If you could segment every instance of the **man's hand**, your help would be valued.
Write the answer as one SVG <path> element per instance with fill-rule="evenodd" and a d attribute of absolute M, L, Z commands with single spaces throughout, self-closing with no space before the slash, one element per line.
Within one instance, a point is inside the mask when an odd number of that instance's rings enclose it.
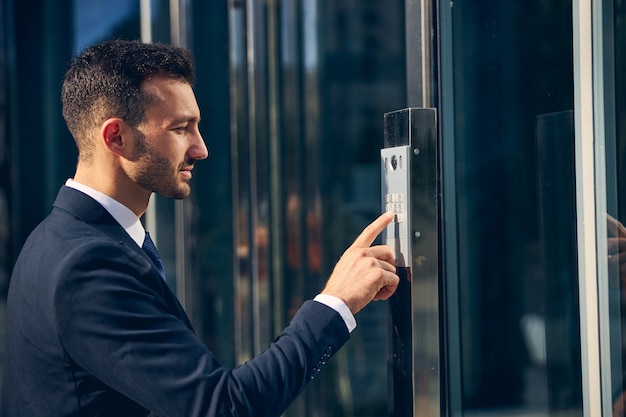
<path fill-rule="evenodd" d="M 336 265 L 322 293 L 337 297 L 344 301 L 354 315 L 373 300 L 386 300 L 396 291 L 399 281 L 394 264 L 394 255 L 392 249 L 387 245 L 371 246 L 375 239 L 394 218 L 393 213 L 388 212 L 383 214 L 364 229 L 354 242 L 344 253 Z"/>

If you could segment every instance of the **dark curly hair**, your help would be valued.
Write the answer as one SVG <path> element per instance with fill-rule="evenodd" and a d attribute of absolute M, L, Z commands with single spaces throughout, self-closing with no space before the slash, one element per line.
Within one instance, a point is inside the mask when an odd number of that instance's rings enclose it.
<path fill-rule="evenodd" d="M 191 53 L 186 49 L 166 44 L 150 44 L 135 40 L 112 40 L 87 48 L 78 56 L 73 59 L 64 77 L 61 94 L 63 116 L 79 150 L 79 159 L 90 160 L 94 145 L 91 138 L 94 132 L 107 118 L 117 117 L 136 127 L 143 119 L 146 106 L 152 98 L 142 90 L 142 82 L 155 76 L 165 76 L 184 81 L 193 86 L 195 81 L 195 71 Z"/>

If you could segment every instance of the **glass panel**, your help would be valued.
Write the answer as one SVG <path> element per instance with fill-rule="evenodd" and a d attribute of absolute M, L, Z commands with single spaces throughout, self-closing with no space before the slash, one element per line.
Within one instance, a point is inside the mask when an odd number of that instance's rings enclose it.
<path fill-rule="evenodd" d="M 626 360 L 626 270 L 624 260 L 626 245 L 626 191 L 626 95 L 626 3 L 622 0 L 602 1 L 603 49 L 603 89 L 599 94 L 604 97 L 604 124 L 605 134 L 603 138 L 605 149 L 604 155 L 606 166 L 606 196 L 599 194 L 598 199 L 606 199 L 601 206 L 607 207 L 605 212 L 598 212 L 600 224 L 606 222 L 606 234 L 598 232 L 598 236 L 607 236 L 606 245 L 600 243 L 598 255 L 600 280 L 608 280 L 608 303 L 606 307 L 609 323 L 608 344 L 607 348 L 610 353 L 610 369 L 605 370 L 611 387 L 603 387 L 610 392 L 602 393 L 605 398 L 610 396 L 613 410 L 608 410 L 604 415 L 626 416 Z"/>
<path fill-rule="evenodd" d="M 380 212 L 380 185 L 378 153 L 382 145 L 383 113 L 402 107 L 405 97 L 403 2 L 357 2 L 345 0 L 334 2 L 288 0 L 280 2 L 231 2 L 229 6 L 233 164 L 233 190 L 236 258 L 235 262 L 236 338 L 237 360 L 244 359 L 264 347 L 289 320 L 302 302 L 319 292 L 338 258 L 365 225 Z M 377 302 L 358 315 L 359 326 L 351 341 L 287 413 L 294 416 L 337 415 L 366 417 L 387 415 L 387 304 Z"/>
<path fill-rule="evenodd" d="M 234 352 L 236 363 L 246 360 L 254 355 L 253 340 L 252 284 L 251 277 L 252 271 L 251 252 L 253 248 L 253 243 L 251 237 L 251 208 L 249 175 L 239 173 L 246 168 L 249 160 L 249 149 L 247 145 L 248 119 L 246 110 L 248 106 L 248 84 L 246 54 L 246 22 L 247 16 L 245 2 L 234 2 L 229 12 L 230 51 L 229 55 L 231 80 L 233 87 L 231 91 L 231 114 L 232 124 L 231 139 L 233 143 L 231 152 L 233 177 L 232 182 L 234 240 L 235 255 L 234 264 L 234 325 L 235 337 Z"/>
<path fill-rule="evenodd" d="M 311 140 L 319 140 L 322 211 L 322 240 L 324 273 L 328 273 L 340 255 L 364 226 L 380 212 L 380 180 L 379 151 L 383 146 L 383 114 L 406 106 L 406 72 L 404 14 L 404 1 L 342 1 L 318 2 L 319 81 L 320 101 L 320 124 Z M 389 401 L 387 389 L 387 361 L 380 360 L 387 357 L 389 339 L 387 325 L 389 313 L 389 303 L 373 303 L 357 315 L 359 325 L 350 342 L 334 360 L 340 372 L 337 376 L 327 375 L 328 397 L 336 402 L 333 415 L 369 417 L 387 415 Z"/>
<path fill-rule="evenodd" d="M 231 161 L 229 98 L 228 46 L 228 2 L 197 0 L 192 3 L 190 44 L 196 61 L 197 81 L 195 90 L 202 117 L 200 129 L 210 153 L 208 160 L 198 162 L 194 172 L 193 196 L 184 202 L 189 209 L 185 213 L 189 221 L 189 238 L 193 243 L 186 246 L 190 263 L 187 267 L 186 280 L 190 282 L 189 297 L 193 297 L 194 311 L 194 326 L 198 335 L 225 365 L 234 366 L 235 360 L 233 315 L 242 308 L 238 305 L 235 310 L 233 298 L 233 262 L 236 257 L 233 253 L 233 186 L 231 182 L 231 170 L 236 160 Z M 234 32 L 233 36 L 243 36 L 240 32 Z"/>
<path fill-rule="evenodd" d="M 150 12 L 151 34 L 151 42 L 171 42 L 172 38 L 172 30 L 170 22 L 170 0 L 150 0 Z M 142 0 L 134 0 L 139 2 Z"/>
<path fill-rule="evenodd" d="M 11 126 L 10 113 L 9 82 L 10 69 L 15 63 L 8 60 L 9 52 L 8 30 L 2 29 L 0 33 L 0 340 L 5 340 L 6 328 L 6 300 L 10 276 L 13 262 L 11 258 L 11 216 L 13 212 L 9 199 L 11 191 L 10 157 L 9 139 Z M 0 21 L 3 27 L 12 27 L 8 24 L 10 20 L 5 11 L 4 3 L 0 3 Z M 1 370 L 4 363 L 4 342 L 0 348 L 0 387 L 2 383 L 2 374 Z"/>
<path fill-rule="evenodd" d="M 116 38 L 136 39 L 140 37 L 139 0 L 132 1 L 124 0 L 95 0 L 87 2 L 76 0 L 73 2 L 74 50 L 75 54 L 84 48 L 105 40 Z"/>
<path fill-rule="evenodd" d="M 449 298 L 451 321 L 459 323 L 459 331 L 451 336 L 448 345 L 460 346 L 460 370 L 450 370 L 462 380 L 448 382 L 449 387 L 462 392 L 449 394 L 460 401 L 454 411 L 469 415 L 507 415 L 531 413 L 541 415 L 582 415 L 575 199 L 573 110 L 572 5 L 570 1 L 532 0 L 528 2 L 440 2 L 443 28 L 450 28 L 450 51 L 442 51 L 441 100 L 443 143 L 454 143 L 454 167 L 457 233 L 455 242 L 448 242 L 456 252 L 459 262 L 446 270 L 458 271 L 458 276 L 447 276 L 458 290 L 458 300 Z M 444 160 L 444 169 L 453 162 Z"/>

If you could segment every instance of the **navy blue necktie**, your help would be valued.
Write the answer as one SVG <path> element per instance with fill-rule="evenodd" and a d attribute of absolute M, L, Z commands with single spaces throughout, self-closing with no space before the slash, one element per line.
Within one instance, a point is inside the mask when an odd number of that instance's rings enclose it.
<path fill-rule="evenodd" d="M 152 261 L 157 269 L 162 278 L 165 280 L 165 272 L 160 257 L 156 248 L 148 232 L 146 232 L 144 242 L 142 248 L 146 253 Z"/>

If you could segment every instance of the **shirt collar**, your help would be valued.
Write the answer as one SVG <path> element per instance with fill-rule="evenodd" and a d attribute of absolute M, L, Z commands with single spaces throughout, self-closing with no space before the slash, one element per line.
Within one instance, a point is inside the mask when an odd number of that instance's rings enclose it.
<path fill-rule="evenodd" d="M 68 179 L 64 185 L 82 192 L 95 200 L 103 206 L 111 215 L 125 230 L 136 243 L 141 247 L 145 238 L 145 230 L 139 218 L 130 209 L 111 197 L 92 188 L 76 181 L 72 179 Z"/>

